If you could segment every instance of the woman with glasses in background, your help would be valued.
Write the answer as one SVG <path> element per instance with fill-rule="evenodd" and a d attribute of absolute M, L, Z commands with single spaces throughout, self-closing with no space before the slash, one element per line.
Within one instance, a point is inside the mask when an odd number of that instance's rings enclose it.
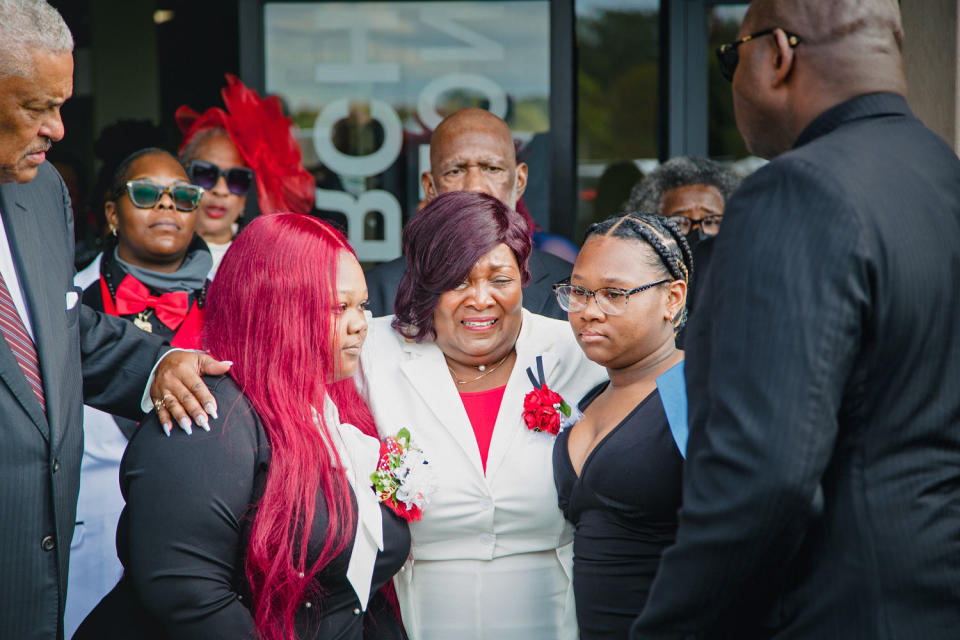
<path fill-rule="evenodd" d="M 558 435 L 553 452 L 553 470 L 561 511 L 575 527 L 573 581 L 581 640 L 628 637 L 630 625 L 643 608 L 663 550 L 673 542 L 681 498 L 681 471 L 686 442 L 686 399 L 682 353 L 675 345 L 675 332 L 684 321 L 687 284 L 693 269 L 690 250 L 681 232 L 663 217 L 652 215 L 621 215 L 590 226 L 569 280 L 555 285 L 558 302 L 566 311 L 577 342 L 588 359 L 605 367 L 609 378 L 586 394 L 579 405 L 584 417 Z"/>
<path fill-rule="evenodd" d="M 693 249 L 702 240 L 719 234 L 726 202 L 739 185 L 741 179 L 734 170 L 703 157 L 676 157 L 659 166 L 635 186 L 625 206 L 627 211 L 659 214 L 672 219 Z"/>
<path fill-rule="evenodd" d="M 742 181 L 736 170 L 703 157 L 684 156 L 674 158 L 659 166 L 635 186 L 625 206 L 626 211 L 658 214 L 672 219 L 686 239 L 697 263 L 697 276 L 689 282 L 686 307 L 690 314 L 695 312 L 698 300 L 704 289 L 704 277 L 709 270 L 715 239 L 720 231 L 726 203 Z M 681 330 L 677 342 L 682 348 L 684 336 Z"/>
<path fill-rule="evenodd" d="M 191 184 L 186 173 L 174 155 L 155 147 L 135 152 L 121 163 L 113 178 L 109 200 L 105 204 L 105 216 L 111 232 L 98 259 L 76 277 L 75 284 L 83 288 L 82 301 L 94 309 L 129 320 L 142 330 L 164 337 L 180 348 L 200 348 L 205 283 L 213 261 L 205 243 L 194 233 L 197 211 L 204 189 Z M 123 504 L 118 482 L 120 459 L 138 423 L 84 406 L 84 448 L 76 526 L 71 549 L 71 566 L 65 615 L 66 637 L 70 637 L 79 622 L 118 581 L 122 568 L 117 559 L 114 542 L 117 523 Z"/>
<path fill-rule="evenodd" d="M 274 96 L 262 99 L 234 76 L 227 74 L 227 85 L 221 92 L 226 109 L 214 107 L 200 114 L 183 105 L 176 111 L 176 120 L 184 136 L 180 148 L 180 159 L 192 182 L 205 190 L 197 215 L 197 233 L 206 241 L 215 262 L 210 274 L 212 280 L 223 256 L 239 230 L 240 220 L 247 206 L 247 195 L 254 187 L 260 214 L 281 212 L 310 213 L 313 207 L 315 183 L 311 175 L 303 168 L 300 149 L 291 132 L 292 121 L 284 116 L 279 100 Z"/>

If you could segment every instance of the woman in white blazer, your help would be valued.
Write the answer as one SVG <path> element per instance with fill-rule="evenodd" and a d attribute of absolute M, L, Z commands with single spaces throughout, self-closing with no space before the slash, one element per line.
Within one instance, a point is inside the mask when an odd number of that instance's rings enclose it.
<path fill-rule="evenodd" d="M 412 640 L 541 640 L 574 639 L 578 636 L 571 584 L 572 531 L 558 508 L 550 461 L 555 435 L 529 429 L 523 418 L 525 396 L 535 387 L 527 371 L 573 403 L 604 377 L 603 369 L 585 359 L 567 323 L 523 311 L 521 287 L 529 277 L 526 265 L 531 246 L 522 218 L 494 197 L 468 192 L 452 192 L 435 198 L 404 230 L 404 252 L 410 262 L 397 296 L 397 316 L 372 320 L 361 359 L 369 400 L 382 437 L 408 428 L 414 444 L 422 449 L 437 478 L 437 487 L 419 522 L 410 523 L 413 540 L 410 560 L 395 580 L 405 627 Z"/>

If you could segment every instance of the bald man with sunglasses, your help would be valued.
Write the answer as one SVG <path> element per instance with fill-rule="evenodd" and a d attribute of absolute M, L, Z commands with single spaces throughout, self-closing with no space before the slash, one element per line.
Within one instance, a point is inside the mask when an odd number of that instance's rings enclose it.
<path fill-rule="evenodd" d="M 952 149 L 913 117 L 906 103 L 899 8 L 896 0 L 752 0 L 737 40 L 718 51 L 724 73 L 732 80 L 737 125 L 751 152 L 773 160 L 745 181 L 728 204 L 703 294 L 686 336 L 690 428 L 677 542 L 665 552 L 647 604 L 631 631 L 632 640 L 677 639 L 953 640 L 960 630 L 960 304 L 960 161 Z"/>

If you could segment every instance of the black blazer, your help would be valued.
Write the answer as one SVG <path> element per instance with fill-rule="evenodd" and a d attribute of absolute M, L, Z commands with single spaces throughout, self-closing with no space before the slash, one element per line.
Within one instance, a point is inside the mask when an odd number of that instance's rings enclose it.
<path fill-rule="evenodd" d="M 523 307 L 534 313 L 567 321 L 567 314 L 560 308 L 552 289 L 553 284 L 570 276 L 572 268 L 572 264 L 554 255 L 535 249 L 530 253 L 529 266 L 532 281 L 523 289 Z M 397 290 L 406 268 L 406 261 L 403 256 L 380 265 L 366 273 L 369 299 L 369 307 L 374 317 L 393 315 L 393 306 Z"/>
<path fill-rule="evenodd" d="M 62 613 L 67 581 L 67 564 L 74 524 L 82 449 L 82 406 L 84 402 L 130 418 L 140 417 L 139 401 L 152 366 L 164 349 L 162 340 L 140 331 L 130 323 L 96 313 L 78 301 L 80 290 L 73 285 L 74 237 L 68 195 L 61 179 L 49 163 L 44 163 L 35 179 L 25 184 L 0 184 L 0 210 L 31 320 L 43 381 L 47 410 L 45 416 L 5 340 L 0 339 L 0 431 L 0 627 L 2 638 L 56 638 L 62 636 Z M 69 309 L 68 297 L 76 303 Z"/>
<path fill-rule="evenodd" d="M 903 98 L 889 93 L 858 96 L 825 112 L 804 131 L 793 148 L 750 177 L 729 202 L 705 286 L 688 333 L 686 366 L 690 403 L 690 430 L 678 540 L 664 555 L 648 604 L 633 630 L 632 638 L 758 638 L 837 640 L 955 639 L 960 628 L 960 215 L 960 161 L 951 148 L 914 118 Z"/>
<path fill-rule="evenodd" d="M 120 469 L 120 484 L 126 504 L 117 527 L 117 553 L 125 569 L 122 580 L 89 615 L 74 635 L 76 640 L 235 640 L 256 639 L 245 567 L 246 548 L 272 460 L 270 443 L 260 418 L 231 377 L 204 378 L 221 411 L 221 417 L 210 420 L 210 434 L 198 430 L 190 437 L 178 430 L 167 439 L 152 412 L 127 447 Z M 383 550 L 377 553 L 368 607 L 363 616 L 358 614 L 360 603 L 346 575 L 353 546 L 352 540 L 315 578 L 314 591 L 306 594 L 311 606 L 298 605 L 295 618 L 296 639 L 381 640 L 405 640 L 401 625 L 380 589 L 399 569 L 409 556 L 410 536 L 407 523 L 381 503 Z M 318 490 L 308 546 L 307 564 L 315 562 L 324 544 L 329 511 L 322 492 Z M 364 633 L 364 627 L 376 627 L 377 633 Z M 350 496 L 356 509 L 355 495 L 350 489 Z"/>

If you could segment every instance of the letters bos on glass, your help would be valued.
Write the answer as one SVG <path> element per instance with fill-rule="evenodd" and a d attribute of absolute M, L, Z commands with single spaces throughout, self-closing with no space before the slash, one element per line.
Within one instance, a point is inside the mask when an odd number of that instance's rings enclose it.
<path fill-rule="evenodd" d="M 521 158 L 532 164 L 526 202 L 536 220 L 548 221 L 550 100 L 550 9 L 548 1 L 508 1 L 390 2 L 323 2 L 267 3 L 264 7 L 266 92 L 283 97 L 298 125 L 305 166 L 318 178 L 316 208 L 341 213 L 347 217 L 349 238 L 362 261 L 385 261 L 399 256 L 401 227 L 423 196 L 418 176 L 429 167 L 429 135 L 444 116 L 461 107 L 480 106 L 504 118 L 512 128 Z"/>

